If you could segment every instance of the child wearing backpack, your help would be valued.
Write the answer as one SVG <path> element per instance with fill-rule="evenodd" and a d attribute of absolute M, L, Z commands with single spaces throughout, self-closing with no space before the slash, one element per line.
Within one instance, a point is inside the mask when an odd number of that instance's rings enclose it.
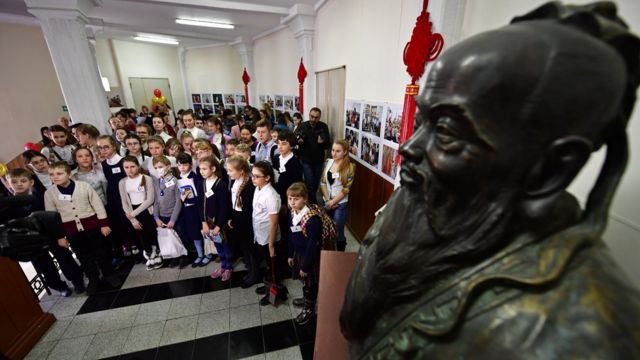
<path fill-rule="evenodd" d="M 302 311 L 294 320 L 297 324 L 302 325 L 308 322 L 315 314 L 315 303 L 317 298 L 318 290 L 320 255 L 320 250 L 332 247 L 331 241 L 335 239 L 335 226 L 332 221 L 320 207 L 308 203 L 308 191 L 305 184 L 301 182 L 296 182 L 287 189 L 288 204 L 291 210 L 289 222 L 291 237 L 289 244 L 288 265 L 298 271 L 299 277 L 303 284 L 303 299 L 293 299 L 294 306 L 303 307 Z"/>

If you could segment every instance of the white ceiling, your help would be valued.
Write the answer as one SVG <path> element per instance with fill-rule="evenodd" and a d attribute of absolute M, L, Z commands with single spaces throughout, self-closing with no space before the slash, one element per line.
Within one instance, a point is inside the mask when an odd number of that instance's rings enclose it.
<path fill-rule="evenodd" d="M 95 36 L 133 41 L 132 37 L 141 33 L 159 35 L 176 39 L 184 46 L 189 47 L 209 46 L 234 42 L 239 37 L 250 39 L 280 26 L 281 19 L 287 16 L 291 7 L 297 4 L 314 5 L 323 4 L 324 0 L 103 0 L 101 6 L 89 10 L 87 14 L 93 25 L 102 25 Z M 23 18 L 28 23 L 33 17 L 27 10 L 24 0 L 0 0 L 0 21 Z M 229 21 L 235 25 L 235 29 L 218 29 L 175 24 L 175 18 L 179 17 Z"/>

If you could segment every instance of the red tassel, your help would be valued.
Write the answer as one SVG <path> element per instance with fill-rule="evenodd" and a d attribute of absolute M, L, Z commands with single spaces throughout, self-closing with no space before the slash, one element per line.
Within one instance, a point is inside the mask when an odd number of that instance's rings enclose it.
<path fill-rule="evenodd" d="M 304 112 L 304 94 L 303 85 L 305 80 L 307 76 L 307 71 L 304 65 L 302 57 L 301 59 L 297 75 L 298 76 L 299 84 L 299 112 L 303 114 Z"/>
<path fill-rule="evenodd" d="M 244 84 L 244 89 L 246 105 L 249 106 L 250 104 L 249 96 L 248 91 L 248 84 L 250 81 L 251 80 L 249 75 L 247 72 L 246 68 L 245 67 L 243 72 L 242 79 L 242 80 Z"/>

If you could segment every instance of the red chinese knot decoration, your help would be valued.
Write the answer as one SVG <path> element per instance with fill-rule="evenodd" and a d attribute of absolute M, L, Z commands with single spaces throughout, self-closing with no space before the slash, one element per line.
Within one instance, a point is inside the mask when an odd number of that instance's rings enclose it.
<path fill-rule="evenodd" d="M 303 85 L 305 80 L 307 76 L 307 71 L 303 63 L 303 58 L 301 58 L 301 59 L 297 75 L 299 83 L 299 112 L 302 113 L 304 112 L 303 108 L 304 100 L 304 94 Z"/>
<path fill-rule="evenodd" d="M 250 81 L 251 80 L 249 75 L 247 72 L 246 67 L 245 66 L 242 76 L 242 80 L 244 84 L 244 89 L 246 105 L 249 106 L 250 104 L 249 96 L 248 91 L 248 84 Z"/>
<path fill-rule="evenodd" d="M 428 4 L 428 0 L 424 0 L 422 11 L 418 17 L 410 40 L 406 45 L 404 51 L 403 58 L 408 73 L 411 77 L 411 83 L 406 86 L 400 139 L 400 143 L 402 143 L 411 137 L 413 132 L 416 107 L 414 96 L 418 94 L 419 86 L 415 83 L 423 75 L 426 63 L 435 60 L 443 50 L 444 42 L 442 35 L 438 33 L 433 33 L 433 26 L 429 19 Z"/>

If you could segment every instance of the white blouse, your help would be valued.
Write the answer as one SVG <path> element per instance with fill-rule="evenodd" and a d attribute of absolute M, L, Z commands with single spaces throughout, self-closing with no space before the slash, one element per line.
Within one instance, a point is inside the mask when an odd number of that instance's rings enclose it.
<path fill-rule="evenodd" d="M 260 189 L 256 187 L 253 200 L 253 213 L 254 241 L 260 245 L 267 245 L 271 226 L 270 215 L 278 214 L 281 207 L 281 200 L 279 195 L 270 183 Z M 280 232 L 278 227 L 276 235 L 275 241 L 280 241 Z"/>

